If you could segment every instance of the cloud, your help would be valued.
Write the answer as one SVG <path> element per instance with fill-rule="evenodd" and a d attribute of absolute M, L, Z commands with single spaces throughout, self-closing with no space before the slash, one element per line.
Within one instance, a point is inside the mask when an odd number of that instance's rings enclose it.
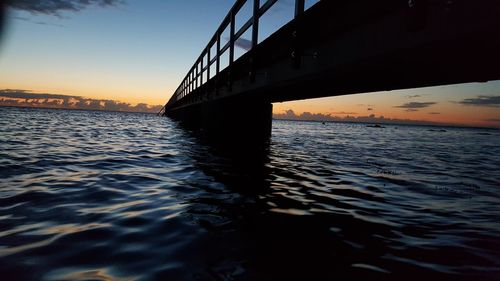
<path fill-rule="evenodd" d="M 343 122 L 366 123 L 373 123 L 396 124 L 411 124 L 432 125 L 436 125 L 440 123 L 427 121 L 406 119 L 396 119 L 386 118 L 383 116 L 376 116 L 372 114 L 368 116 L 345 116 L 341 117 L 337 116 L 333 116 L 329 114 L 320 114 L 322 113 L 314 114 L 309 112 L 305 112 L 301 114 L 296 114 L 293 110 L 289 109 L 282 113 L 274 113 L 273 116 L 275 119 L 288 120 L 316 121 L 323 121 Z"/>
<path fill-rule="evenodd" d="M 300 115 L 296 115 L 294 111 L 290 109 L 285 111 L 286 112 L 282 115 L 277 115 L 275 116 L 280 116 L 284 119 L 293 119 L 291 120 L 297 119 L 301 120 L 318 121 L 322 121 L 329 120 L 332 118 L 336 118 L 332 116 L 332 114 L 347 115 L 353 114 L 354 115 L 358 113 L 353 112 L 333 112 L 328 114 L 316 113 L 304 112 Z"/>
<path fill-rule="evenodd" d="M 113 100 L 95 99 L 87 98 L 79 96 L 53 94 L 47 93 L 35 93 L 25 90 L 5 89 L 0 91 L 0 106 L 11 106 L 34 107 L 51 108 L 74 109 L 97 110 L 117 111 L 138 112 L 146 112 L 155 113 L 159 112 L 162 107 L 161 105 L 149 105 L 144 103 L 140 103 L 134 106 L 128 103 Z"/>
<path fill-rule="evenodd" d="M 373 111 L 373 108 L 367 108 L 368 111 Z"/>
<path fill-rule="evenodd" d="M 419 110 L 420 109 L 429 107 L 436 104 L 435 102 L 411 102 L 398 106 L 394 106 L 397 108 L 401 108 L 406 109 L 407 112 L 414 112 Z"/>
<path fill-rule="evenodd" d="M 500 107 L 500 96 L 477 96 L 479 97 L 465 99 L 459 102 L 460 104 L 465 105 L 475 106 L 494 107 Z"/>
<path fill-rule="evenodd" d="M 483 121 L 492 122 L 500 122 L 500 118 L 494 118 L 490 119 L 486 119 Z"/>
<path fill-rule="evenodd" d="M 439 115 L 442 113 L 438 112 L 430 112 L 427 114 L 434 115 Z"/>
<path fill-rule="evenodd" d="M 318 121 L 326 121 L 331 119 L 332 118 L 331 114 L 324 114 L 320 113 L 316 114 L 308 112 L 304 112 L 298 116 L 293 110 L 289 109 L 290 110 L 286 110 L 283 114 L 274 114 L 274 117 L 278 119 L 297 120 Z"/>
<path fill-rule="evenodd" d="M 99 6 L 103 7 L 116 6 L 123 3 L 123 0 L 11 0 L 7 1 L 7 5 L 12 8 L 18 10 L 26 11 L 32 14 L 42 14 L 56 16 L 60 16 L 64 12 L 78 12 L 87 8 L 91 6 Z"/>

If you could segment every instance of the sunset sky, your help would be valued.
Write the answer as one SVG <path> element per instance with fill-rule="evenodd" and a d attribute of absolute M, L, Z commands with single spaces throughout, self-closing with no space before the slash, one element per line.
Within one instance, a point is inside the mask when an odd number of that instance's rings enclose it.
<path fill-rule="evenodd" d="M 190 0 L 184 1 L 145 0 L 43 1 L 26 1 L 17 1 L 9 10 L 7 25 L 0 46 L 0 89 L 16 89 L 34 92 L 88 97 L 95 99 L 110 99 L 133 103 L 164 104 L 171 96 L 234 2 L 229 0 Z M 500 81 L 398 91 L 363 94 L 275 104 L 273 112 L 281 114 L 290 109 L 298 115 L 304 112 L 328 114 L 335 116 L 383 116 L 389 118 L 436 121 L 437 122 L 500 127 Z M 261 20 L 261 41 L 293 16 L 293 0 L 279 0 L 271 13 Z M 248 13 L 244 8 L 238 26 Z M 317 1 L 309 0 L 307 6 L 313 5 Z"/>

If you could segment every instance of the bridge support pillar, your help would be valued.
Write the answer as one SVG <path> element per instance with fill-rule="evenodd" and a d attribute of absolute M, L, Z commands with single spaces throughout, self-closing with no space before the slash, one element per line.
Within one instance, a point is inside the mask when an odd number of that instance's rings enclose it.
<path fill-rule="evenodd" d="M 204 137 L 208 137 L 210 140 L 226 144 L 241 145 L 253 143 L 257 141 L 268 141 L 271 135 L 272 123 L 272 104 L 258 99 L 257 100 L 245 97 L 232 97 L 218 99 L 171 110 L 166 115 L 181 122 L 181 124 L 190 129 L 200 131 Z"/>

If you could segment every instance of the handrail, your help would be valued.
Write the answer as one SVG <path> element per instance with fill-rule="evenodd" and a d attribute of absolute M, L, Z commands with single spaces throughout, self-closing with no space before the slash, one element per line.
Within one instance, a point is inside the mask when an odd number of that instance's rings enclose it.
<path fill-rule="evenodd" d="M 237 0 L 228 13 L 212 37 L 209 42 L 188 72 L 176 90 L 171 98 L 159 114 L 163 115 L 168 105 L 172 104 L 182 99 L 201 86 L 206 83 L 211 79 L 210 74 L 211 68 L 214 63 L 216 64 L 216 72 L 213 77 L 217 76 L 221 70 L 220 65 L 221 56 L 229 49 L 229 61 L 228 68 L 232 67 L 234 59 L 235 42 L 252 26 L 251 50 L 258 44 L 259 20 L 278 0 L 268 0 L 262 5 L 260 5 L 260 0 L 253 0 L 253 13 L 251 18 L 246 22 L 242 26 L 239 30 L 235 31 L 235 22 L 236 16 L 241 9 L 249 0 Z M 305 6 L 305 0 L 295 0 L 295 17 L 304 12 Z M 229 27 L 229 41 L 221 47 L 221 35 Z M 211 49 L 216 45 L 216 54 L 211 54 Z M 207 81 L 203 81 L 205 73 L 207 77 Z"/>

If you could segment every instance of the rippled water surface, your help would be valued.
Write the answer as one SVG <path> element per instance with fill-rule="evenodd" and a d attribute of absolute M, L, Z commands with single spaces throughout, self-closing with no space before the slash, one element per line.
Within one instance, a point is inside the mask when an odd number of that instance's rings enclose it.
<path fill-rule="evenodd" d="M 239 151 L 225 151 L 208 145 L 167 118 L 143 114 L 7 108 L 0 108 L 0 280 L 346 280 L 361 277 L 402 280 L 426 277 L 455 280 L 500 280 L 500 130 L 406 126 L 369 127 L 363 124 L 319 123 L 274 121 L 271 143 L 263 149 L 243 148 Z"/>

